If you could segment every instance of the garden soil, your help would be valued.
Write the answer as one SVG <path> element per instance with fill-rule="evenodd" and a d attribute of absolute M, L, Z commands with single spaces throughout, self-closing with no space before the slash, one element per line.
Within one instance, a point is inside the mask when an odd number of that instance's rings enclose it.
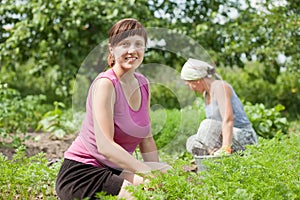
<path fill-rule="evenodd" d="M 52 135 L 54 134 L 48 133 L 28 133 L 29 139 L 25 140 L 26 149 L 26 153 L 28 157 L 30 157 L 37 154 L 41 152 L 44 152 L 46 157 L 49 161 L 50 162 L 63 158 L 64 153 L 74 140 L 76 138 L 77 134 L 67 135 L 63 138 L 57 138 Z M 12 157 L 15 153 L 15 149 L 11 147 L 5 147 L 1 146 L 0 148 L 0 152 L 2 153 L 10 159 L 12 158 Z"/>

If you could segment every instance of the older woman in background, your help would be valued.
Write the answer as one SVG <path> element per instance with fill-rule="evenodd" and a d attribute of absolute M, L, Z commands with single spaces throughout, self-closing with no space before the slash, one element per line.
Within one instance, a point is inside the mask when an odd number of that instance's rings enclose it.
<path fill-rule="evenodd" d="M 256 133 L 244 110 L 243 106 L 239 98 L 230 84 L 225 81 L 221 80 L 219 75 L 215 72 L 215 68 L 207 63 L 199 60 L 190 58 L 184 65 L 181 72 L 181 77 L 189 86 L 192 91 L 196 91 L 204 96 L 206 117 L 201 123 L 197 133 L 189 137 L 186 144 L 187 151 L 195 155 L 213 155 L 217 156 L 226 155 L 230 155 L 232 152 L 244 150 L 246 145 L 256 144 L 258 142 Z"/>

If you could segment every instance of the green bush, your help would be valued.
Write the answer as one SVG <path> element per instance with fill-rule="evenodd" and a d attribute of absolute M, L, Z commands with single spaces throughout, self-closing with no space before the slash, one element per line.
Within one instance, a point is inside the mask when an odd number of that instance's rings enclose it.
<path fill-rule="evenodd" d="M 160 105 L 166 109 L 180 109 L 189 105 L 192 104 L 195 100 L 196 94 L 191 91 L 188 89 L 187 85 L 184 85 L 184 82 L 178 78 L 178 72 L 173 72 L 175 74 L 171 74 L 172 72 L 166 71 L 163 75 L 164 76 L 168 73 L 168 78 L 164 77 L 160 77 L 162 74 L 162 72 L 158 72 L 160 76 L 157 76 L 152 80 L 152 76 L 148 75 L 150 82 L 151 93 L 151 105 Z M 165 81 L 162 83 L 156 83 L 156 79 L 160 79 Z M 151 83 L 151 81 L 153 81 L 155 82 Z M 170 80 L 167 79 L 172 79 Z"/>
<path fill-rule="evenodd" d="M 283 105 L 278 105 L 273 108 L 268 109 L 263 105 L 265 104 L 257 104 L 253 105 L 250 103 L 248 101 L 244 107 L 248 117 L 252 124 L 258 135 L 264 138 L 268 138 L 269 139 L 274 137 L 275 135 L 280 133 L 287 134 L 287 133 L 289 126 L 287 119 L 283 117 L 281 112 L 285 109 Z"/>
<path fill-rule="evenodd" d="M 180 108 L 180 104 L 178 101 L 178 100 L 172 91 L 162 85 L 152 85 L 151 88 L 151 103 L 154 105 L 158 104 L 167 109 L 171 109 L 175 108 L 178 109 Z"/>
<path fill-rule="evenodd" d="M 298 69 L 298 73 L 296 72 L 291 72 L 287 71 L 283 72 L 277 77 L 276 82 L 275 89 L 275 93 L 278 103 L 284 104 L 286 108 L 285 113 L 288 117 L 292 118 L 299 117 L 300 109 L 299 111 L 300 93 L 300 69 Z"/>
<path fill-rule="evenodd" d="M 299 112 L 299 108 L 298 103 L 300 100 L 300 73 L 292 72 L 288 70 L 280 72 L 277 77 L 275 82 L 269 82 L 268 79 L 269 75 L 268 70 L 262 63 L 250 62 L 246 64 L 244 69 L 234 67 L 232 68 L 226 67 L 222 67 L 218 68 L 219 73 L 221 74 L 223 79 L 229 82 L 233 87 L 241 99 L 254 103 L 262 103 L 268 108 L 274 107 L 278 104 L 282 104 L 286 109 L 284 114 L 290 118 L 295 119 Z"/>
<path fill-rule="evenodd" d="M 152 125 L 152 132 L 157 145 L 158 149 L 163 151 L 175 154 L 185 151 L 185 147 L 186 139 L 197 132 L 200 122 L 203 118 L 204 120 L 205 114 L 203 109 L 196 109 L 191 106 L 188 106 L 181 110 L 175 109 L 170 110 L 166 109 L 165 110 L 161 109 L 155 110 L 150 113 Z"/>
<path fill-rule="evenodd" d="M 0 117 L 0 136 L 3 138 L 7 138 L 12 140 L 12 145 L 17 148 L 27 137 L 21 137 L 22 134 L 26 134 L 27 132 L 36 128 L 38 123 L 41 118 L 43 113 L 47 108 L 47 106 L 42 105 L 42 101 L 43 101 L 47 98 L 42 95 L 35 96 L 29 95 L 25 97 L 21 97 L 20 93 L 17 90 L 9 88 L 6 84 L 0 84 L 0 110 L 1 108 Z"/>
<path fill-rule="evenodd" d="M 58 138 L 62 138 L 66 135 L 68 134 L 72 134 L 79 130 L 83 119 L 83 113 L 78 112 L 73 114 L 72 109 L 65 109 L 65 104 L 61 102 L 56 102 L 55 100 L 54 105 L 54 109 L 49 111 L 44 114 L 38 124 L 37 129 L 37 130 L 41 130 L 46 132 L 50 132 L 54 137 Z"/>

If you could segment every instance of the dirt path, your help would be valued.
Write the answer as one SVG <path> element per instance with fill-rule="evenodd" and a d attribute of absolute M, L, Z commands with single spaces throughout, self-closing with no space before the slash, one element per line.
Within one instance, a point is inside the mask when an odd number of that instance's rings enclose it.
<path fill-rule="evenodd" d="M 53 160 L 62 158 L 65 151 L 71 144 L 77 135 L 77 134 L 68 135 L 62 139 L 54 138 L 53 137 L 50 133 L 28 133 L 31 139 L 25 141 L 26 149 L 27 156 L 32 156 L 37 154 L 40 152 L 44 152 L 49 160 Z M 0 152 L 2 153 L 10 159 L 11 159 L 15 152 L 15 149 L 13 148 L 4 147 L 0 147 Z"/>

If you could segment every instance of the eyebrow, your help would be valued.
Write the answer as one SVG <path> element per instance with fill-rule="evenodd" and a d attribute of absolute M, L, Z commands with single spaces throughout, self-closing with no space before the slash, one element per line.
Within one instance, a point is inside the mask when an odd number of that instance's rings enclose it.
<path fill-rule="evenodd" d="M 139 41 L 144 42 L 144 39 L 138 39 L 135 41 Z M 131 40 L 126 38 L 121 41 L 129 41 Z"/>

